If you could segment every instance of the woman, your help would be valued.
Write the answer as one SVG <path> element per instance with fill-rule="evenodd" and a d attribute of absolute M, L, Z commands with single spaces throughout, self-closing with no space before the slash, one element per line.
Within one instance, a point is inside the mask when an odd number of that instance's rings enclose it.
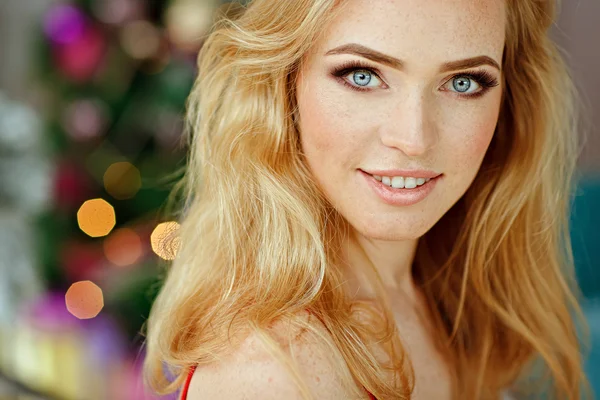
<path fill-rule="evenodd" d="M 190 156 L 184 184 L 187 209 L 181 220 L 179 251 L 148 320 L 146 374 L 151 387 L 163 394 L 183 386 L 186 399 L 486 399 L 497 399 L 523 375 L 549 372 L 548 386 L 559 399 L 579 399 L 584 379 L 573 314 L 579 312 L 573 289 L 566 215 L 576 152 L 574 89 L 560 55 L 547 35 L 557 10 L 551 1 L 531 0 L 336 0 L 255 0 L 216 25 L 199 54 L 199 77 L 189 99 Z M 170 384 L 162 374 L 165 362 L 179 378 Z"/>

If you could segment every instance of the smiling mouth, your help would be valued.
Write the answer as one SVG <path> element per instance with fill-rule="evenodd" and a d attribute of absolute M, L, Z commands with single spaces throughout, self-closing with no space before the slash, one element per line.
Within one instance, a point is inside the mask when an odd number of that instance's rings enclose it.
<path fill-rule="evenodd" d="M 443 174 L 436 174 L 429 171 L 411 171 L 416 175 L 421 173 L 422 177 L 400 176 L 378 176 L 359 170 L 367 185 L 373 192 L 383 203 L 397 207 L 403 207 L 415 205 L 429 196 L 435 189 L 439 181 L 443 180 Z M 405 173 L 409 171 L 399 171 L 396 172 Z M 427 173 L 430 176 L 424 177 Z M 380 173 L 384 171 L 376 171 Z"/>
<path fill-rule="evenodd" d="M 405 176 L 389 176 L 373 175 L 363 171 L 364 173 L 369 175 L 382 184 L 394 189 L 414 189 L 420 187 L 424 185 L 432 180 L 437 179 L 438 177 L 429 178 Z"/>

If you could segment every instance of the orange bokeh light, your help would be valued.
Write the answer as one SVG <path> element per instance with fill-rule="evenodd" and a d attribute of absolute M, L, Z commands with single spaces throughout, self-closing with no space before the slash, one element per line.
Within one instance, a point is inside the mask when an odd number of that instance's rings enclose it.
<path fill-rule="evenodd" d="M 180 239 L 178 235 L 179 225 L 177 222 L 171 221 L 158 224 L 151 234 L 151 246 L 153 251 L 160 257 L 166 260 L 174 260 L 179 249 L 180 243 Z"/>
<path fill-rule="evenodd" d="M 141 240 L 139 236 L 134 230 L 127 228 L 122 228 L 114 231 L 104 240 L 103 245 L 105 255 L 108 260 L 114 264 L 122 267 L 134 264 L 141 256 L 143 252 Z"/>
<path fill-rule="evenodd" d="M 80 319 L 90 319 L 96 317 L 103 307 L 104 303 L 102 290 L 92 282 L 88 280 L 74 283 L 68 290 L 65 296 L 66 307 L 71 314 Z"/>
<path fill-rule="evenodd" d="M 79 227 L 83 232 L 92 237 L 99 237 L 106 236 L 112 230 L 116 223 L 116 218 L 114 208 L 109 203 L 102 199 L 94 199 L 84 202 L 77 212 L 77 219 Z"/>

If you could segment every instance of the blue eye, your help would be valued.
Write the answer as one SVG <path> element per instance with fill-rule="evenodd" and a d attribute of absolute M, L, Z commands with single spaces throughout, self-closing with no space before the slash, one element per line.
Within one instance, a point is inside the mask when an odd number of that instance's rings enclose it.
<path fill-rule="evenodd" d="M 331 72 L 332 75 L 340 80 L 343 84 L 351 89 L 358 91 L 367 92 L 377 86 L 368 86 L 375 78 L 375 81 L 379 80 L 381 85 L 381 80 L 376 72 L 370 67 L 361 63 L 360 61 L 352 61 L 338 68 Z"/>
<path fill-rule="evenodd" d="M 496 77 L 485 70 L 459 74 L 452 77 L 448 83 L 451 83 L 452 88 L 451 91 L 458 93 L 460 97 L 467 97 L 476 98 L 482 96 L 491 88 L 500 85 Z M 475 87 L 472 91 L 473 85 L 474 83 Z"/>
<path fill-rule="evenodd" d="M 451 80 L 453 88 L 459 93 L 467 93 L 469 89 L 473 86 L 471 82 L 474 82 L 476 86 L 480 85 L 474 80 L 468 76 L 466 75 L 461 75 L 455 77 Z M 474 89 L 477 90 L 477 87 Z"/>
<path fill-rule="evenodd" d="M 351 73 L 352 77 L 352 81 L 357 85 L 361 87 L 367 86 L 371 81 L 373 79 L 373 75 L 370 71 L 366 70 L 355 70 L 357 71 Z"/>
<path fill-rule="evenodd" d="M 476 98 L 484 95 L 491 88 L 499 85 L 498 79 L 492 74 L 484 70 L 470 72 L 454 75 L 444 86 L 451 84 L 452 88 L 448 90 L 457 93 L 459 97 L 470 98 Z M 330 73 L 343 83 L 347 87 L 353 90 L 361 92 L 370 92 L 375 86 L 368 86 L 373 79 L 378 80 L 383 83 L 376 70 L 360 61 L 353 60 L 334 70 Z M 347 79 L 348 75 L 351 78 Z"/>
<path fill-rule="evenodd" d="M 456 77 L 458 78 L 453 78 L 453 86 L 457 91 L 462 93 L 466 92 L 470 89 L 471 85 L 471 81 L 469 78 L 461 77 Z"/>

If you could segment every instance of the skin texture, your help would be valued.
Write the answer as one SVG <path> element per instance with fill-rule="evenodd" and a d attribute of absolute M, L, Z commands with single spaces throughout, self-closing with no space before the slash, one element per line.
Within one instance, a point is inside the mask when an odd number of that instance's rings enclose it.
<path fill-rule="evenodd" d="M 386 281 L 397 287 L 406 279 L 417 239 L 427 232 L 464 194 L 475 177 L 491 140 L 497 123 L 502 95 L 501 72 L 489 66 L 439 73 L 442 63 L 483 55 L 489 56 L 501 65 L 504 44 L 505 16 L 504 3 L 499 0 L 376 0 L 351 0 L 346 10 L 330 27 L 322 39 L 307 56 L 298 83 L 299 128 L 303 152 L 316 180 L 332 204 L 358 233 L 359 241 Z M 430 195 L 415 205 L 403 207 L 386 205 L 367 185 L 358 169 L 426 169 L 445 174 Z M 356 92 L 344 85 L 329 72 L 349 60 L 364 60 L 382 73 L 378 76 L 371 74 L 370 92 Z M 499 83 L 480 98 L 463 98 L 453 88 L 452 78 L 456 74 L 484 69 L 498 79 Z M 404 72 L 352 55 L 324 55 L 327 51 L 348 43 L 358 43 L 404 61 Z M 348 73 L 344 79 L 355 86 L 364 85 L 360 71 Z M 476 82 L 471 84 L 470 92 L 478 91 Z"/>
<path fill-rule="evenodd" d="M 462 197 L 476 176 L 493 136 L 498 119 L 502 97 L 502 71 L 488 65 L 441 72 L 443 63 L 484 55 L 501 65 L 505 38 L 505 10 L 503 2 L 496 0 L 430 0 L 376 1 L 354 0 L 307 56 L 298 83 L 299 126 L 302 149 L 317 182 L 335 208 L 342 214 L 356 234 L 356 240 L 349 243 L 347 254 L 348 290 L 358 298 L 369 299 L 373 295 L 362 274 L 367 261 L 355 249 L 360 245 L 386 283 L 398 327 L 414 366 L 416 375 L 415 398 L 448 398 L 451 391 L 450 367 L 441 348 L 435 343 L 424 301 L 411 279 L 410 268 L 418 240 Z M 409 206 L 392 206 L 385 203 L 368 187 L 359 169 L 425 169 L 444 174 L 430 195 L 420 202 Z M 356 43 L 402 60 L 403 71 L 349 54 L 324 55 L 331 50 L 347 43 Z M 473 80 L 468 88 L 454 86 L 457 75 L 482 70 L 488 72 L 498 81 L 480 97 L 460 97 L 486 89 Z M 347 87 L 330 72 L 352 59 L 363 59 L 375 71 L 355 70 L 341 77 L 352 85 L 367 87 L 371 91 L 359 92 Z"/>
<path fill-rule="evenodd" d="M 254 400 L 278 400 L 282 399 L 301 400 L 302 396 L 286 369 L 272 357 L 256 335 L 250 334 L 241 343 L 233 354 L 222 359 L 219 363 L 215 363 L 196 369 L 190 385 L 188 400 L 213 399 L 239 400 L 243 399 Z M 305 330 L 298 328 L 280 320 L 274 323 L 270 331 L 282 348 L 293 354 L 297 362 L 301 376 L 318 399 L 368 399 L 367 392 L 361 397 L 353 396 L 351 389 L 343 386 L 338 376 L 332 372 L 338 369 L 326 356 L 328 352 L 319 338 Z M 296 316 L 313 325 L 319 335 L 327 335 L 326 329 L 316 318 L 305 314 Z"/>
<path fill-rule="evenodd" d="M 305 58 L 298 82 L 299 128 L 302 147 L 309 166 L 319 186 L 357 234 L 357 241 L 348 247 L 348 289 L 367 300 L 371 295 L 361 273 L 367 261 L 356 250 L 356 246 L 362 246 L 388 286 L 398 327 L 415 368 L 416 380 L 414 399 L 449 399 L 451 390 L 448 366 L 440 349 L 435 346 L 422 298 L 410 280 L 410 268 L 417 242 L 464 194 L 477 174 L 496 127 L 502 96 L 501 72 L 489 65 L 440 73 L 440 66 L 447 62 L 484 55 L 501 64 L 504 44 L 505 10 L 502 0 L 348 0 L 349 4 Z M 300 393 L 284 368 L 259 345 L 256 337 L 250 334 L 232 356 L 217 364 L 196 369 L 187 399 L 301 399 Z M 358 169 L 431 169 L 444 175 L 427 198 L 413 206 L 399 207 L 384 204 L 366 184 Z M 350 398 L 346 388 L 340 386 L 333 366 L 324 357 L 318 341 L 309 339 L 293 341 L 300 369 L 317 399 Z M 453 77 L 462 73 L 485 70 L 499 81 L 480 98 L 466 98 L 453 87 Z M 404 61 L 403 71 L 350 54 L 324 55 L 327 51 L 347 43 L 357 43 Z M 355 86 L 364 85 L 360 69 L 341 78 L 333 77 L 331 70 L 350 60 L 362 60 L 375 70 L 377 75 L 370 72 L 369 92 L 354 91 L 343 85 L 340 78 Z M 476 82 L 472 81 L 468 93 L 481 90 Z"/>

